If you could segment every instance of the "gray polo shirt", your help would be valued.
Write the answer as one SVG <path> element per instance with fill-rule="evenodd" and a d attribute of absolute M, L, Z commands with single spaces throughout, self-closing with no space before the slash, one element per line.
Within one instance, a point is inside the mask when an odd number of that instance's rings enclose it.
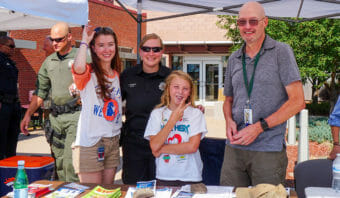
<path fill-rule="evenodd" d="M 301 80 L 296 61 L 292 50 L 289 45 L 275 41 L 266 34 L 266 37 L 255 72 L 253 89 L 250 98 L 250 103 L 253 114 L 253 123 L 256 123 L 261 118 L 265 118 L 278 110 L 288 99 L 285 87 L 293 82 Z M 240 130 L 245 127 L 243 115 L 244 110 L 248 97 L 243 77 L 242 60 L 242 50 L 245 46 L 243 45 L 240 49 L 232 54 L 229 58 L 227 68 L 225 75 L 224 91 L 224 95 L 233 97 L 232 112 L 233 118 L 237 125 L 237 129 Z M 284 138 L 286 127 L 286 122 L 269 129 L 260 134 L 253 143 L 247 146 L 235 145 L 231 145 L 227 139 L 227 144 L 233 147 L 246 150 L 259 151 L 281 151 L 285 143 Z M 255 56 L 252 59 L 246 55 L 246 66 L 248 81 L 250 81 L 254 67 Z"/>

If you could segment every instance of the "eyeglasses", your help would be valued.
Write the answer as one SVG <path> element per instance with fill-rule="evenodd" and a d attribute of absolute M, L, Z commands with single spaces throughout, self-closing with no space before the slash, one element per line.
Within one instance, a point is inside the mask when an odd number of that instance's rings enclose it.
<path fill-rule="evenodd" d="M 63 36 L 65 37 L 57 38 L 53 38 L 49 37 L 49 38 L 51 41 L 51 42 L 55 41 L 57 43 L 64 41 L 66 39 L 67 35 Z"/>
<path fill-rule="evenodd" d="M 250 20 L 242 19 L 238 19 L 237 22 L 238 26 L 244 26 L 247 24 L 247 20 L 249 24 L 251 26 L 257 26 L 259 22 L 260 21 L 264 19 L 264 18 L 260 19 L 248 19 Z"/>
<path fill-rule="evenodd" d="M 155 53 L 157 53 L 161 51 L 162 49 L 162 47 L 153 47 L 143 46 L 142 45 L 141 50 L 145 52 L 150 52 L 151 50 Z"/>
<path fill-rule="evenodd" d="M 114 31 L 109 27 L 97 27 L 93 30 L 97 33 L 102 32 L 108 32 L 112 33 Z"/>

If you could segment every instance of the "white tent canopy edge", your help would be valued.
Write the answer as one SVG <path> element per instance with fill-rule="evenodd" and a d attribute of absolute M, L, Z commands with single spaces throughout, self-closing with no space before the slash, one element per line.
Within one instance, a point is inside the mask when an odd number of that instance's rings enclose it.
<path fill-rule="evenodd" d="M 49 28 L 53 25 L 58 21 L 63 21 L 69 23 L 71 27 L 87 24 L 88 20 L 88 0 L 21 0 L 0 0 L 0 31 L 16 30 L 33 29 L 42 29 Z"/>
<path fill-rule="evenodd" d="M 204 13 L 237 15 L 237 14 L 242 4 L 250 0 L 118 0 L 123 4 L 137 9 L 139 7 L 143 10 L 160 11 L 188 15 L 191 13 Z M 267 15 L 271 18 L 292 17 L 297 17 L 306 19 L 323 18 L 329 17 L 340 18 L 340 0 L 263 0 L 259 1 L 263 6 Z M 154 19 L 149 19 L 145 21 L 156 20 Z"/>

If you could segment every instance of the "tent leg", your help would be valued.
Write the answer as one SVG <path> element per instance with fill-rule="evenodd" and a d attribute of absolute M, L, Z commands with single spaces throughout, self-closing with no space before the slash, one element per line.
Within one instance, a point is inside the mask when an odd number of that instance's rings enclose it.
<path fill-rule="evenodd" d="M 142 0 L 138 0 L 137 5 L 137 64 L 140 64 L 141 62 L 140 58 L 139 47 L 141 40 L 141 31 L 142 15 Z"/>

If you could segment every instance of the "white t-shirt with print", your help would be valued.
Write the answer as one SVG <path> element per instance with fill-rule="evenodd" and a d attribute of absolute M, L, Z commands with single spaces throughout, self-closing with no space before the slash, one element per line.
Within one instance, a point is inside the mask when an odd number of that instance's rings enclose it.
<path fill-rule="evenodd" d="M 111 93 L 111 98 L 112 100 L 108 103 L 107 108 L 104 108 L 104 103 L 103 99 L 99 97 L 98 90 L 100 90 L 98 85 L 97 78 L 95 74 L 88 65 L 85 73 L 81 74 L 76 74 L 72 70 L 75 84 L 80 91 L 80 95 L 82 104 L 82 108 L 78 122 L 77 133 L 75 142 L 75 146 L 81 146 L 90 147 L 94 145 L 103 137 L 112 137 L 120 134 L 120 130 L 122 126 L 122 102 L 120 86 L 119 81 L 119 75 L 115 70 L 113 76 L 105 76 L 109 82 L 108 86 Z M 111 121 L 107 120 L 104 116 L 105 115 L 111 119 Z"/>
<path fill-rule="evenodd" d="M 195 153 L 178 155 L 174 154 L 161 154 L 156 160 L 156 177 L 157 179 L 173 181 L 173 180 L 190 181 L 202 181 L 202 172 L 203 166 L 199 151 L 197 150 Z M 184 114 L 182 119 L 177 122 L 175 126 L 169 134 L 165 144 L 178 144 L 184 142 L 189 142 L 190 137 L 194 136 L 198 134 L 202 133 L 201 138 L 203 138 L 207 132 L 206 122 L 203 113 L 199 109 L 189 106 L 184 110 Z M 156 135 L 165 125 L 169 119 L 172 111 L 165 107 L 154 109 L 151 113 L 145 132 L 144 137 L 149 140 L 151 136 Z"/>

